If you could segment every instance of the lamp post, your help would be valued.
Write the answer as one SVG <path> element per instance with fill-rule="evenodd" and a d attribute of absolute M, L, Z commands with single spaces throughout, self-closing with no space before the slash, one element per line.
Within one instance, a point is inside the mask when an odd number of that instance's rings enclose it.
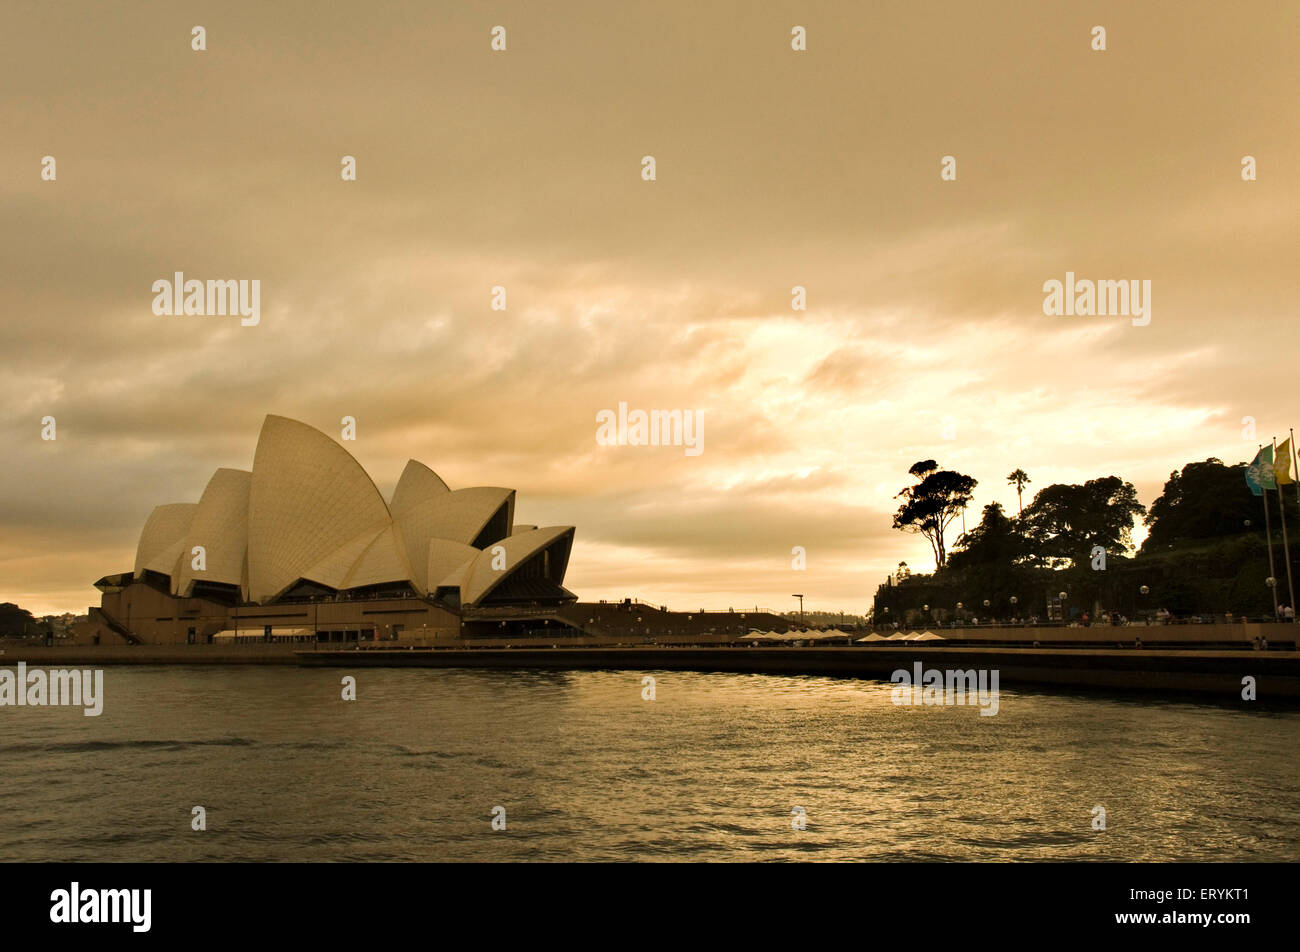
<path fill-rule="evenodd" d="M 1266 586 L 1269 587 L 1273 594 L 1273 599 L 1275 615 L 1275 621 L 1279 620 L 1279 611 L 1276 592 L 1276 579 L 1271 576 L 1265 579 Z"/>
<path fill-rule="evenodd" d="M 1064 590 L 1058 593 L 1058 595 L 1060 602 L 1062 626 L 1066 625 L 1068 621 L 1066 611 L 1066 602 L 1067 594 Z"/>
<path fill-rule="evenodd" d="M 1142 585 L 1139 590 L 1140 593 L 1143 597 L 1142 605 L 1143 609 L 1143 613 L 1146 619 L 1146 624 L 1149 626 L 1151 622 L 1150 618 L 1149 605 L 1145 597 L 1149 594 L 1150 590 L 1147 585 Z"/>
<path fill-rule="evenodd" d="M 985 611 L 985 622 L 987 625 L 990 621 L 989 615 L 989 611 L 991 604 L 990 599 L 983 599 L 983 607 Z"/>
<path fill-rule="evenodd" d="M 800 625 L 802 628 L 804 621 L 803 602 L 804 594 L 796 593 L 791 595 L 799 600 L 799 609 Z"/>
<path fill-rule="evenodd" d="M 1012 610 L 1012 618 L 1013 622 L 1017 620 L 1016 607 L 1018 602 L 1018 598 L 1014 595 L 1010 597 L 1010 603 Z"/>

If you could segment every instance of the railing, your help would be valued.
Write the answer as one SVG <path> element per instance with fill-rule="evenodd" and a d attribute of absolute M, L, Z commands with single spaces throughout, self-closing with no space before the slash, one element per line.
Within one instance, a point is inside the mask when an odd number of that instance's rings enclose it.
<path fill-rule="evenodd" d="M 919 619 L 906 622 L 875 622 L 868 628 L 876 632 L 903 631 L 914 629 L 950 630 L 996 628 L 1066 628 L 1077 627 L 1100 628 L 1157 627 L 1187 625 L 1292 624 L 1294 619 L 1278 619 L 1271 615 L 1253 616 L 1235 615 L 1230 619 L 1225 615 L 1201 615 L 1163 620 L 1139 618 L 1127 620 L 1118 624 L 1100 619 L 1091 619 L 1086 626 L 1077 618 L 1067 621 L 1056 619 L 1009 619 L 975 623 Z"/>
<path fill-rule="evenodd" d="M 129 644 L 137 645 L 143 643 L 141 638 L 109 612 L 101 607 L 93 607 L 88 614 L 88 618 L 92 618 L 97 614 L 103 618 L 105 624 L 112 630 L 126 639 Z"/>

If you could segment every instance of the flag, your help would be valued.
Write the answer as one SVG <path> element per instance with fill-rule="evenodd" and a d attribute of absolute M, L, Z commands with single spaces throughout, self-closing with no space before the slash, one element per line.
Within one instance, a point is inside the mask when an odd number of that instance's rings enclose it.
<path fill-rule="evenodd" d="M 1275 481 L 1277 485 L 1285 485 L 1293 482 L 1290 472 L 1291 466 L 1291 460 L 1290 437 L 1277 447 L 1277 457 L 1274 462 L 1274 469 Z"/>
<path fill-rule="evenodd" d="M 1253 462 L 1248 466 L 1245 472 L 1246 481 L 1253 494 L 1257 496 L 1262 495 L 1263 490 L 1276 490 L 1273 462 L 1273 446 L 1264 446 L 1259 451 Z"/>

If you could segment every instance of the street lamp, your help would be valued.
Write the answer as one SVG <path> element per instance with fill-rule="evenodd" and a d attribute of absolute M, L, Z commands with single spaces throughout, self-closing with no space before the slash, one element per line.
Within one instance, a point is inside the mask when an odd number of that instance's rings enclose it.
<path fill-rule="evenodd" d="M 1272 591 L 1275 615 L 1275 622 L 1279 617 L 1279 610 L 1276 589 L 1276 579 L 1271 576 L 1265 579 L 1265 584 Z"/>
<path fill-rule="evenodd" d="M 1061 620 L 1063 625 L 1067 624 L 1067 619 L 1065 603 L 1066 602 L 1067 594 L 1064 590 L 1058 593 L 1058 597 L 1060 601 L 1061 613 Z"/>
<path fill-rule="evenodd" d="M 1009 599 L 1012 610 L 1012 618 L 1013 622 L 1017 620 L 1016 606 L 1018 602 L 1018 598 L 1013 595 Z"/>
<path fill-rule="evenodd" d="M 1142 585 L 1139 590 L 1140 594 L 1144 596 L 1143 603 L 1143 612 L 1146 617 L 1146 623 L 1150 626 L 1150 615 L 1148 603 L 1146 602 L 1145 597 L 1149 594 L 1150 590 L 1147 585 Z"/>

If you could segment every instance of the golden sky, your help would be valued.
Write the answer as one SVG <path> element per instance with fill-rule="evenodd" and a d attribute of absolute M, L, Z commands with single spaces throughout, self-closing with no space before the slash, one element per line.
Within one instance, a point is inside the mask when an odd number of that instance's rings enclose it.
<path fill-rule="evenodd" d="M 429 463 L 451 486 L 502 485 L 518 489 L 517 522 L 578 526 L 566 585 L 585 599 L 634 596 L 675 607 L 794 606 L 864 612 L 877 585 L 899 560 L 931 566 L 928 543 L 889 528 L 909 464 L 926 457 L 979 478 L 974 509 L 994 500 L 1016 509 L 1005 474 L 1022 466 L 1038 488 L 1113 474 L 1132 480 L 1149 505 L 1172 469 L 1213 455 L 1235 463 L 1300 420 L 1296 394 L 1300 229 L 1300 5 L 1290 2 L 1207 3 L 671 3 L 6 3 L 0 14 L 0 308 L 0 597 L 40 613 L 97 604 L 96 577 L 131 568 L 137 535 L 154 504 L 196 500 L 216 466 L 249 468 L 262 416 L 283 413 L 338 436 L 343 415 L 356 417 L 358 441 L 345 444 L 388 495 L 408 456 Z M 261 281 L 261 319 L 154 315 L 152 282 L 173 275 Z M 596 413 L 619 406 L 703 411 L 705 450 L 596 445 Z M 1151 319 L 1043 315 L 1044 281 L 1078 278 L 1152 281 Z M 341 156 L 356 156 L 357 181 L 341 181 Z M 942 156 L 956 157 L 957 180 L 940 181 Z M 496 24 L 507 27 L 506 52 L 489 48 Z M 1244 155 L 1256 157 L 1258 181 L 1241 180 Z M 791 50 L 793 26 L 807 28 L 807 51 Z M 791 310 L 793 286 L 807 288 L 807 311 Z M 40 439 L 44 415 L 57 418 L 57 440 Z M 642 180 L 641 156 L 655 156 L 657 180 Z M 191 50 L 192 26 L 206 28 L 206 51 Z M 792 547 L 807 549 L 807 570 L 791 570 Z M 490 309 L 495 285 L 507 288 L 507 310 Z M 1093 26 L 1105 26 L 1107 50 L 1092 50 Z M 42 181 L 43 156 L 56 158 L 57 179 Z M 1259 438 L 1243 439 L 1244 416 L 1256 418 Z"/>

